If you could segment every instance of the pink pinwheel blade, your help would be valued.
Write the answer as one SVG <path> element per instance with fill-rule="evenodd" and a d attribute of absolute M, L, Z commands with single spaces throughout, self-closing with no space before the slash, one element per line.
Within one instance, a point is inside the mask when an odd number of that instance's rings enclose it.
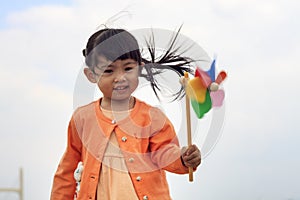
<path fill-rule="evenodd" d="M 205 86 L 207 88 L 208 88 L 212 81 L 210 77 L 207 72 L 204 71 L 197 67 L 196 71 L 195 72 L 195 77 L 199 77 L 204 87 Z"/>
<path fill-rule="evenodd" d="M 222 90 L 219 90 L 215 91 L 211 91 L 210 94 L 212 102 L 212 107 L 220 107 L 222 106 L 225 95 L 225 92 Z"/>

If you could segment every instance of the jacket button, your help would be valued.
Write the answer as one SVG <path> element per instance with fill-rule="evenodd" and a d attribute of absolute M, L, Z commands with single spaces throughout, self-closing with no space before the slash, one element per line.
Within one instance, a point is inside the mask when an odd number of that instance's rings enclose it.
<path fill-rule="evenodd" d="M 141 181 L 142 178 L 139 176 L 137 176 L 136 179 L 137 181 Z"/>
<path fill-rule="evenodd" d="M 116 124 L 116 120 L 114 118 L 111 122 L 112 124 Z"/>
<path fill-rule="evenodd" d="M 128 162 L 129 161 L 131 163 L 135 162 L 134 161 L 134 158 L 129 158 Z"/>
<path fill-rule="evenodd" d="M 144 197 L 143 195 L 143 200 L 148 200 L 148 196 L 146 194 Z"/>
<path fill-rule="evenodd" d="M 121 142 L 126 142 L 127 141 L 127 137 L 123 136 L 121 140 L 123 141 Z"/>

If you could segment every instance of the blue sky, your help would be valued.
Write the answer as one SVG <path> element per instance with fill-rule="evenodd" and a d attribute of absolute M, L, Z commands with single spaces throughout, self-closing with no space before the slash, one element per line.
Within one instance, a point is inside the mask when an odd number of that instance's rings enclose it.
<path fill-rule="evenodd" d="M 0 153 L 1 164 L 0 187 L 13 187 L 18 185 L 18 168 L 22 166 L 24 170 L 25 186 L 25 200 L 33 200 L 48 199 L 51 187 L 53 175 L 66 144 L 66 129 L 73 110 L 73 94 L 78 75 L 82 74 L 83 58 L 81 52 L 90 34 L 117 12 L 125 8 L 132 13 L 116 21 L 110 21 L 109 25 L 116 27 L 124 27 L 131 30 L 153 27 L 174 30 L 184 23 L 181 33 L 193 40 L 211 55 L 218 54 L 219 67 L 228 71 L 228 79 L 224 84 L 226 91 L 226 115 L 222 134 L 216 146 L 196 173 L 194 183 L 189 183 L 186 176 L 169 175 L 171 192 L 174 200 L 197 198 L 208 200 L 230 199 L 235 200 L 275 200 L 300 199 L 300 159 L 298 154 L 300 149 L 299 102 L 299 75 L 300 29 L 299 14 L 300 4 L 298 0 L 244 0 L 213 0 L 209 1 L 187 0 L 183 4 L 181 0 L 173 0 L 159 1 L 155 0 L 129 1 L 114 0 L 104 3 L 97 0 L 86 0 L 49 1 L 2 1 L 0 9 L 0 84 L 1 101 Z M 12 194 L 0 194 L 0 199 L 18 199 Z"/>

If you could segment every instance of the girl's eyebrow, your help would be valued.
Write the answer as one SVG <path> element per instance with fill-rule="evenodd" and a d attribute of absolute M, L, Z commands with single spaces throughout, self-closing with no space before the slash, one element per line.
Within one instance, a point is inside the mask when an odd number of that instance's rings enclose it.
<path fill-rule="evenodd" d="M 114 68 L 116 66 L 112 63 L 108 63 L 110 64 L 97 65 L 97 68 L 100 69 L 104 69 L 110 67 Z M 125 63 L 124 62 L 124 66 L 126 66 L 132 64 L 137 64 L 137 62 L 135 61 L 129 61 Z"/>
<path fill-rule="evenodd" d="M 125 63 L 124 66 L 131 64 L 137 64 L 137 62 L 135 61 L 129 61 Z"/>
<path fill-rule="evenodd" d="M 108 64 L 98 65 L 97 64 L 97 68 L 100 69 L 104 69 L 109 67 L 113 67 L 115 66 L 111 63 Z"/>

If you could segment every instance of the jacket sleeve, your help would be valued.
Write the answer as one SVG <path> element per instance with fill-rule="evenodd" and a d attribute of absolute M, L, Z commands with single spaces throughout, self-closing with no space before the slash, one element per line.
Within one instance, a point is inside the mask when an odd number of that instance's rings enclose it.
<path fill-rule="evenodd" d="M 176 133 L 172 124 L 168 118 L 159 110 L 155 115 L 155 120 L 152 120 L 152 123 L 157 123 L 158 121 L 161 125 L 157 127 L 157 126 L 153 124 L 154 129 L 150 138 L 150 143 L 151 159 L 161 168 L 168 171 L 179 174 L 183 174 L 188 173 L 188 168 L 183 165 L 181 159 L 181 151 Z"/>
<path fill-rule="evenodd" d="M 81 159 L 82 142 L 78 135 L 77 129 L 73 117 L 69 123 L 68 132 L 68 138 L 67 147 L 61 159 L 54 177 L 50 200 L 73 200 L 75 192 L 76 187 L 76 183 L 73 175 L 78 163 Z"/>

